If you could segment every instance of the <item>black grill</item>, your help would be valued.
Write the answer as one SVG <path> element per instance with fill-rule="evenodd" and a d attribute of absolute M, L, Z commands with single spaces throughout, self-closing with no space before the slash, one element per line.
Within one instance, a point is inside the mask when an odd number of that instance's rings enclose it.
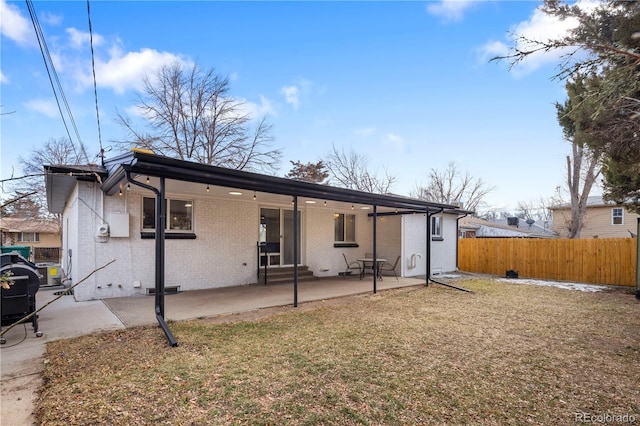
<path fill-rule="evenodd" d="M 40 284 L 40 274 L 35 264 L 31 263 L 22 256 L 14 252 L 12 253 L 5 253 L 0 255 L 0 273 L 3 274 L 10 272 L 10 277 L 13 282 L 9 289 L 1 288 L 1 306 L 0 317 L 2 326 L 11 325 L 21 320 L 36 311 L 36 293 L 38 292 Z M 33 330 L 37 337 L 42 336 L 42 332 L 38 331 L 37 315 L 34 314 L 30 320 L 33 326 Z M 4 344 L 4 338 L 0 342 Z"/>

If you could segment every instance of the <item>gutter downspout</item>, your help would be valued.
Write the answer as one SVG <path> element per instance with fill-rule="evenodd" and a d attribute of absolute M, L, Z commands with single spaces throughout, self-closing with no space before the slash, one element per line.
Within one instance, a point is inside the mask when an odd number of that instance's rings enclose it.
<path fill-rule="evenodd" d="M 164 316 L 164 299 L 165 287 L 164 283 L 165 273 L 165 225 L 166 221 L 165 190 L 165 178 L 160 176 L 160 189 L 138 182 L 131 178 L 129 171 L 126 171 L 126 177 L 128 182 L 137 186 L 150 190 L 156 194 L 156 204 L 155 212 L 156 216 L 155 233 L 155 312 L 157 321 L 165 334 L 171 347 L 176 347 L 178 344 L 165 321 Z"/>
<path fill-rule="evenodd" d="M 426 251 L 426 286 L 429 287 L 429 280 L 433 281 L 431 277 L 431 239 L 432 241 L 431 232 L 431 218 L 434 214 L 438 214 L 443 212 L 445 208 L 440 208 L 440 209 L 429 214 L 429 210 L 427 208 L 426 215 L 426 228 L 427 232 Z M 442 228 L 442 221 L 441 226 Z"/>
<path fill-rule="evenodd" d="M 377 292 L 377 277 L 378 273 L 377 258 L 377 205 L 373 205 L 373 293 L 376 294 Z"/>
<path fill-rule="evenodd" d="M 298 196 L 294 194 L 293 203 L 293 239 L 294 237 L 293 247 L 294 255 L 293 253 L 294 267 L 294 307 L 298 307 L 298 282 L 299 278 L 298 263 L 299 262 L 298 255 L 299 246 L 298 241 L 299 241 L 298 220 Z"/>
<path fill-rule="evenodd" d="M 426 287 L 430 286 L 429 285 L 430 273 L 430 259 L 431 255 L 430 250 L 431 235 L 430 222 L 430 216 L 428 208 L 425 215 L 426 219 L 426 235 L 425 248 L 426 254 L 425 258 L 426 266 L 425 273 L 426 283 Z"/>
<path fill-rule="evenodd" d="M 636 267 L 636 294 L 635 292 L 636 299 L 640 300 L 640 217 L 637 220 L 637 229 L 636 238 L 637 244 Z"/>

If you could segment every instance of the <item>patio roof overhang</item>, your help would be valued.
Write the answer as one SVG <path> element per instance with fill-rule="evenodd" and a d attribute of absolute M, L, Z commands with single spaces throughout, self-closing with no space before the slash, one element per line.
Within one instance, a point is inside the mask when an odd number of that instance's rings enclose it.
<path fill-rule="evenodd" d="M 81 167 L 71 166 L 65 167 L 45 166 L 49 209 L 56 214 L 62 212 L 77 180 L 90 180 L 102 183 L 101 188 L 106 195 L 114 195 L 132 184 L 155 192 L 157 201 L 165 198 L 167 182 L 183 182 L 244 190 L 292 197 L 294 209 L 298 209 L 298 198 L 305 198 L 346 203 L 373 206 L 372 216 L 383 215 L 398 215 L 418 212 L 426 213 L 427 268 L 429 272 L 430 244 L 429 216 L 442 212 L 460 215 L 472 213 L 451 205 L 434 203 L 412 198 L 387 194 L 378 194 L 312 183 L 207 165 L 137 151 L 133 151 L 107 161 L 101 166 L 95 166 L 95 170 L 85 170 Z M 164 281 L 165 233 L 162 219 L 165 215 L 165 203 L 156 202 L 155 249 L 155 277 L 156 317 L 171 346 L 176 347 L 177 343 L 164 319 Z M 297 306 L 297 258 L 294 254 L 294 306 Z M 376 257 L 376 220 L 373 220 L 373 252 Z M 296 252 L 297 215 L 294 215 L 294 253 Z M 373 291 L 376 292 L 376 270 L 374 266 Z M 153 185 L 148 183 L 154 177 Z M 427 273 L 427 286 L 429 281 Z"/>
<path fill-rule="evenodd" d="M 125 188 L 128 182 L 127 174 L 141 183 L 148 177 L 164 178 L 169 180 L 232 188 L 264 193 L 323 200 L 328 200 L 354 204 L 368 205 L 408 211 L 431 212 L 442 211 L 455 214 L 465 214 L 470 212 L 459 209 L 455 206 L 430 202 L 402 196 L 386 194 L 378 194 L 300 181 L 279 177 L 208 165 L 140 152 L 134 151 L 112 159 L 105 163 L 109 176 L 103 181 L 102 190 L 108 195 L 113 195 Z"/>

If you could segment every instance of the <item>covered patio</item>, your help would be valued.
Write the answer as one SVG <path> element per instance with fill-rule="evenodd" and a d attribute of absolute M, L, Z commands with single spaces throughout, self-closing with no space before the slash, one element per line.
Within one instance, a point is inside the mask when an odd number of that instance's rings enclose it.
<path fill-rule="evenodd" d="M 440 233 L 442 215 L 448 216 L 450 232 L 445 238 L 439 233 L 435 241 L 446 241 L 446 250 L 436 250 L 448 259 L 447 271 L 454 270 L 457 247 L 457 218 L 470 213 L 455 206 L 389 194 L 378 194 L 205 165 L 136 151 L 106 161 L 100 169 L 89 174 L 73 166 L 46 166 L 49 208 L 53 212 L 65 214 L 67 229 L 65 252 L 69 264 L 73 252 L 77 275 L 97 266 L 97 259 L 119 258 L 119 270 L 85 287 L 76 299 L 133 297 L 131 303 L 136 303 L 137 311 L 144 310 L 139 304 L 142 287 L 153 291 L 155 302 L 148 310 L 164 330 L 170 345 L 178 345 L 165 321 L 165 280 L 192 292 L 234 285 L 246 288 L 260 278 L 260 266 L 273 264 L 261 251 L 262 233 L 258 239 L 255 224 L 273 205 L 280 213 L 286 252 L 282 248 L 274 258 L 279 266 L 289 265 L 293 269 L 292 284 L 281 287 L 286 295 L 285 304 L 296 306 L 308 296 L 302 294 L 303 282 L 298 279 L 298 268 L 306 261 L 322 280 L 304 284 L 304 289 L 320 282 L 326 287 L 328 274 L 336 275 L 345 268 L 342 255 L 347 251 L 349 258 L 400 258 L 401 243 L 408 235 L 413 245 L 404 256 L 404 265 L 410 262 L 414 278 L 432 270 L 431 218 L 437 216 Z M 378 279 L 375 263 L 372 278 L 357 283 L 353 280 L 334 280 L 341 291 L 374 292 L 392 283 Z M 361 239 L 348 238 L 346 217 L 352 217 Z M 380 227 L 396 219 L 395 233 L 379 239 Z M 334 219 L 344 220 L 344 239 L 334 238 Z M 216 313 L 196 314 L 195 302 L 175 304 L 188 307 L 190 318 Z M 402 226 L 411 218 L 422 225 L 412 232 Z M 176 197 L 187 213 L 172 210 L 171 197 Z M 80 235 L 97 228 L 93 243 Z M 306 241 L 300 237 L 304 234 L 300 212 L 306 212 Z M 156 278 L 152 289 L 147 285 L 151 270 Z M 421 284 L 429 284 L 427 273 Z M 224 306 L 225 296 L 216 301 Z M 93 183 L 80 181 L 94 178 Z M 275 291 L 276 287 L 259 291 Z M 415 245 L 422 245 L 421 254 Z M 174 319 L 168 310 L 168 319 Z"/>
<path fill-rule="evenodd" d="M 293 284 L 266 285 L 256 284 L 255 285 L 235 286 L 203 290 L 193 290 L 166 296 L 165 318 L 169 321 L 178 321 L 234 314 L 274 307 L 292 306 Z M 361 294 L 371 294 L 372 277 L 361 280 L 357 276 L 346 278 L 326 278 L 298 283 L 299 303 L 319 301 Z M 103 301 L 126 327 L 153 325 L 157 321 L 154 312 L 154 298 L 149 296 L 104 299 Z M 396 278 L 385 276 L 384 280 L 378 282 L 378 290 L 387 290 L 420 286 L 424 286 L 425 282 L 424 278 Z"/>

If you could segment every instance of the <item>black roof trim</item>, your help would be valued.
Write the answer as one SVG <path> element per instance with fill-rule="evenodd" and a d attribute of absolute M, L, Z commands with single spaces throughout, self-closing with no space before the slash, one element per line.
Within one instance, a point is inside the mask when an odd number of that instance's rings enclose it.
<path fill-rule="evenodd" d="M 131 152 L 107 161 L 104 166 L 109 170 L 109 176 L 102 185 L 103 191 L 109 195 L 115 194 L 121 187 L 126 178 L 126 173 L 150 176 L 234 188 L 277 194 L 345 202 L 424 211 L 438 210 L 443 209 L 447 212 L 461 212 L 457 206 L 436 203 L 400 196 L 372 193 L 300 181 L 284 178 L 202 164 L 140 152 Z"/>

